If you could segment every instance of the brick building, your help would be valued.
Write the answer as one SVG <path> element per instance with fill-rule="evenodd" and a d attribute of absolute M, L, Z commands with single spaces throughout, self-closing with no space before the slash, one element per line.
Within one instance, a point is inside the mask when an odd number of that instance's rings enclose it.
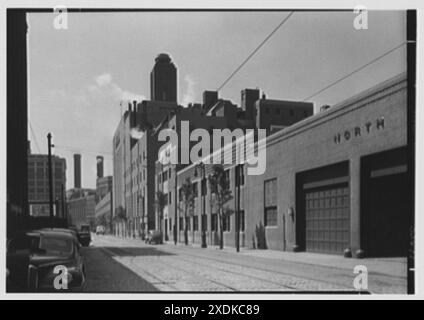
<path fill-rule="evenodd" d="M 33 216 L 49 216 L 49 182 L 48 159 L 48 155 L 40 154 L 31 154 L 29 147 L 28 164 L 28 196 L 30 215 Z M 63 202 L 65 200 L 66 180 L 66 159 L 56 156 L 52 156 L 52 168 L 53 190 L 54 212 L 56 216 L 64 217 L 63 209 L 65 206 Z"/>
<path fill-rule="evenodd" d="M 266 152 L 266 172 L 261 175 L 247 175 L 245 166 L 237 170 L 240 175 L 240 242 L 242 246 L 292 251 L 304 251 L 357 256 L 405 256 L 408 246 L 408 227 L 413 215 L 411 196 L 412 192 L 411 182 L 406 179 L 407 122 L 406 118 L 407 100 L 407 84 L 405 75 L 400 75 L 321 112 L 281 130 L 267 137 Z M 218 245 L 218 234 L 213 197 L 209 189 L 202 196 L 198 187 L 194 216 L 202 214 L 202 201 L 205 200 L 207 245 Z M 194 164 L 178 171 L 178 182 L 182 183 L 188 177 L 200 186 L 202 177 Z M 234 197 L 227 205 L 235 210 L 237 202 L 236 165 L 225 165 Z M 224 240 L 225 246 L 235 246 L 235 213 L 225 223 Z M 197 225 L 191 242 L 200 243 L 200 229 Z M 206 177 L 211 173 L 211 165 L 205 165 Z M 196 225 L 195 220 L 200 221 L 200 217 L 192 217 L 190 223 Z"/>

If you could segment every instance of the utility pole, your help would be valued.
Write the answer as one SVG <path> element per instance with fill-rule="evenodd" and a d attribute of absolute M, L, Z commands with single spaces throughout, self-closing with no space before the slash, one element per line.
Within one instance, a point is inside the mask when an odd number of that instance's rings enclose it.
<path fill-rule="evenodd" d="M 53 188 L 52 169 L 52 161 L 51 148 L 54 146 L 51 144 L 51 140 L 52 136 L 51 133 L 48 133 L 47 137 L 48 141 L 48 168 L 49 188 L 49 205 L 50 213 L 50 217 L 52 220 L 54 215 L 53 208 Z"/>
<path fill-rule="evenodd" d="M 177 215 L 179 201 L 178 186 L 178 180 L 177 173 L 178 167 L 177 169 L 177 164 L 175 164 L 174 169 L 175 169 L 174 186 L 174 221 L 173 230 L 174 244 L 177 245 L 178 239 L 178 232 L 177 227 L 178 213 Z"/>
<path fill-rule="evenodd" d="M 205 166 L 203 162 L 202 163 L 202 177 L 201 186 L 202 206 L 202 221 L 201 225 L 202 229 L 201 233 L 202 241 L 201 245 L 202 249 L 207 247 L 206 234 L 206 201 L 205 197 L 206 199 L 207 190 Z"/>
<path fill-rule="evenodd" d="M 237 191 L 237 200 L 236 215 L 235 219 L 236 227 L 236 249 L 238 253 L 240 250 L 240 194 L 241 174 L 241 165 L 237 164 L 235 168 L 236 179 L 235 179 Z"/>
<path fill-rule="evenodd" d="M 64 185 L 62 182 L 61 186 L 61 190 L 62 204 L 61 202 L 62 206 L 62 218 L 65 218 L 65 196 Z"/>
<path fill-rule="evenodd" d="M 206 221 L 205 198 L 207 193 L 206 189 L 206 180 L 205 165 L 202 161 L 200 163 L 196 165 L 194 175 L 196 176 L 198 175 L 197 170 L 198 172 L 198 168 L 201 172 L 201 190 L 202 204 L 201 225 L 201 245 L 202 249 L 207 247 L 206 234 Z"/>

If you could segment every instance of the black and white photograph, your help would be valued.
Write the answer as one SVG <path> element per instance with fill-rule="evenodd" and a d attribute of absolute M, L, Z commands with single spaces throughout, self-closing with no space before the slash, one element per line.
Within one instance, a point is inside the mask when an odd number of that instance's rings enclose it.
<path fill-rule="evenodd" d="M 162 7 L 125 7 L 116 2 L 111 6 L 30 6 L 5 8 L 5 69 L 4 146 L 2 165 L 5 171 L 3 222 L 5 296 L 28 294 L 37 299 L 47 294 L 91 297 L 106 294 L 140 294 L 160 300 L 160 294 L 218 295 L 225 300 L 233 294 L 262 294 L 274 296 L 326 294 L 352 296 L 416 295 L 415 260 L 416 209 L 415 170 L 416 105 L 417 9 L 374 9 L 365 6 L 324 8 Z M 254 305 L 244 305 L 246 315 L 258 313 Z M 166 312 L 178 315 L 181 311 L 173 304 Z"/>

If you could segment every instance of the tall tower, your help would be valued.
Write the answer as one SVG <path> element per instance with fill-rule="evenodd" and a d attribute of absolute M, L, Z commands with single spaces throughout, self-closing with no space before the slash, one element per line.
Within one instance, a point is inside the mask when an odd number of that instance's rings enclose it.
<path fill-rule="evenodd" d="M 103 178 L 103 174 L 104 168 L 103 166 L 104 158 L 103 156 L 98 156 L 96 157 L 97 165 L 97 178 Z"/>
<path fill-rule="evenodd" d="M 155 62 L 153 69 L 150 74 L 151 98 L 152 101 L 160 101 L 177 102 L 177 70 L 171 59 L 168 54 L 162 53 L 156 57 Z"/>
<path fill-rule="evenodd" d="M 81 188 L 81 155 L 79 154 L 74 154 L 74 188 Z"/>

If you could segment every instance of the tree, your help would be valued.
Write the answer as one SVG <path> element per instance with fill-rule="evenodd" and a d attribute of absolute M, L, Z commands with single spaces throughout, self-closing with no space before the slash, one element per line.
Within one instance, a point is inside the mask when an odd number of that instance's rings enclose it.
<path fill-rule="evenodd" d="M 187 220 L 189 211 L 192 216 L 193 211 L 195 195 L 194 185 L 189 177 L 187 177 L 181 188 L 182 196 L 183 196 L 184 208 L 184 214 L 185 224 L 184 233 L 185 245 L 188 245 L 188 225 Z"/>
<path fill-rule="evenodd" d="M 230 183 L 229 178 L 226 173 L 222 165 L 215 164 L 212 168 L 212 172 L 208 179 L 211 191 L 215 196 L 214 202 L 218 209 L 218 217 L 220 233 L 220 249 L 223 249 L 223 223 L 224 219 L 228 218 L 234 211 L 224 205 L 233 198 L 232 193 L 230 189 Z"/>
<path fill-rule="evenodd" d="M 114 215 L 113 220 L 116 226 L 117 222 L 119 224 L 121 222 L 126 222 L 127 218 L 125 209 L 121 206 L 120 206 L 115 209 L 115 217 Z"/>
<path fill-rule="evenodd" d="M 156 204 L 158 212 L 160 237 L 161 237 L 161 243 L 162 241 L 162 222 L 164 210 L 165 206 L 167 205 L 166 200 L 166 194 L 159 190 L 156 193 Z"/>

